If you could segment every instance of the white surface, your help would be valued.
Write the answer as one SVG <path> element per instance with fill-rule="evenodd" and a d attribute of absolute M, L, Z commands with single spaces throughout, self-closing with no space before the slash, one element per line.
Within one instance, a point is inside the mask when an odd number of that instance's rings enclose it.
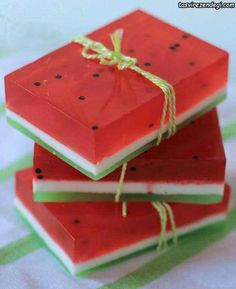
<path fill-rule="evenodd" d="M 19 159 L 23 156 L 33 152 L 33 142 L 29 139 L 25 137 L 19 132 L 13 128 L 8 125 L 5 117 L 0 117 L 0 170 L 5 167 L 9 164 Z M 19 149 L 18 144 L 20 144 L 20 148 Z"/>
<path fill-rule="evenodd" d="M 15 213 L 13 209 L 13 201 L 14 183 L 13 179 L 11 179 L 4 183 L 0 183 L 0 249 L 5 246 L 14 241 L 27 235 L 28 235 L 28 231 L 22 223 L 21 220 L 16 219 Z M 1 286 L 1 281 L 0 284 L 0 288 L 2 289 Z M 0 268 L 0 273 L 1 271 L 1 266 Z"/>
<path fill-rule="evenodd" d="M 144 288 L 155 289 L 159 288 L 164 289 L 200 289 L 236 289 L 236 283 L 235 277 L 236 267 L 236 248 L 235 244 L 236 238 L 236 232 L 233 232 L 222 241 L 217 243 L 203 251 L 189 260 L 188 260 L 171 271 L 167 274 L 160 277 L 158 281 L 154 281 Z"/>

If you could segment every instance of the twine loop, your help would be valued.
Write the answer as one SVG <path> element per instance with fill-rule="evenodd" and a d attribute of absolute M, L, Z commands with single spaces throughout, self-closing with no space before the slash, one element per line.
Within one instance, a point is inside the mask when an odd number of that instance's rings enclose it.
<path fill-rule="evenodd" d="M 82 50 L 82 56 L 86 58 L 87 59 L 94 59 L 92 60 L 98 59 L 100 64 L 105 65 L 116 65 L 119 70 L 121 70 L 135 66 L 137 62 L 137 59 L 133 57 L 127 56 L 121 53 L 121 41 L 123 33 L 123 29 L 119 29 L 110 35 L 111 39 L 114 49 L 114 51 L 111 50 L 105 47 L 102 43 L 94 41 L 90 39 L 85 36 L 77 36 L 73 41 L 79 43 L 84 46 Z M 88 53 L 89 50 L 96 52 L 94 53 Z"/>
<path fill-rule="evenodd" d="M 160 231 L 159 240 L 157 249 L 165 249 L 167 245 L 167 235 L 166 237 L 167 229 L 167 224 L 168 220 L 169 220 L 171 228 L 172 238 L 174 245 L 176 245 L 178 241 L 178 239 L 175 221 L 173 210 L 169 204 L 165 202 L 161 202 L 155 201 L 156 202 L 152 202 L 153 207 L 155 208 L 159 215 L 160 219 L 161 230 Z"/>

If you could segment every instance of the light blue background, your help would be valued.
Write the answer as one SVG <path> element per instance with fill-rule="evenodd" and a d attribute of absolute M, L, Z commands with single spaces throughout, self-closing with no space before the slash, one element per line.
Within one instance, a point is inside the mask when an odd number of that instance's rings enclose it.
<path fill-rule="evenodd" d="M 229 51 L 231 56 L 230 69 L 230 79 L 236 81 L 236 9 L 223 9 L 219 10 L 211 9 L 179 9 L 177 5 L 178 1 L 172 0 L 165 1 L 157 0 L 99 0 L 43 0 L 39 1 L 33 0 L 0 0 L 0 52 L 5 53 L 20 51 L 38 52 L 42 54 L 51 50 L 69 41 L 77 34 L 84 34 L 105 24 L 134 9 L 141 8 L 179 27 L 197 35 L 206 40 Z"/>

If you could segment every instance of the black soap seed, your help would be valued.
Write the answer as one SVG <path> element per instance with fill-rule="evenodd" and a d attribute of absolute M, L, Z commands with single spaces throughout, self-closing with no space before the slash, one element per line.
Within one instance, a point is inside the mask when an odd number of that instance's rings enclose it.
<path fill-rule="evenodd" d="M 180 47 L 180 44 L 178 43 L 174 43 L 173 45 L 169 46 L 170 49 L 174 51 L 179 47 Z"/>
<path fill-rule="evenodd" d="M 190 61 L 189 64 L 191 66 L 195 66 L 196 62 L 194 61 Z"/>
<path fill-rule="evenodd" d="M 128 49 L 127 52 L 130 53 L 134 53 L 136 51 L 133 49 Z"/>
<path fill-rule="evenodd" d="M 43 179 L 43 176 L 42 175 L 38 175 L 37 178 L 39 179 Z"/>
<path fill-rule="evenodd" d="M 36 86 L 40 86 L 42 84 L 39 82 L 35 82 L 34 85 Z"/>
<path fill-rule="evenodd" d="M 39 168 L 36 168 L 35 171 L 38 175 L 39 174 L 43 171 Z"/>
<path fill-rule="evenodd" d="M 92 128 L 92 130 L 97 130 L 99 127 L 96 125 L 94 125 L 90 128 Z"/>
<path fill-rule="evenodd" d="M 168 48 L 174 51 L 176 50 L 176 46 L 172 45 Z"/>
<path fill-rule="evenodd" d="M 58 74 L 56 75 L 55 76 L 56 79 L 61 79 L 62 77 L 62 75 Z"/>
<path fill-rule="evenodd" d="M 136 167 L 135 166 L 131 166 L 130 169 L 130 171 L 136 171 Z"/>
<path fill-rule="evenodd" d="M 182 35 L 183 40 L 184 39 L 185 39 L 189 37 L 189 35 L 185 33 Z"/>
<path fill-rule="evenodd" d="M 98 73 L 94 73 L 93 76 L 93 77 L 98 78 L 100 75 Z"/>
<path fill-rule="evenodd" d="M 198 160 L 200 159 L 200 156 L 199 155 L 195 155 L 194 154 L 193 159 Z"/>
<path fill-rule="evenodd" d="M 78 97 L 80 100 L 85 100 L 86 98 L 86 97 L 82 95 Z"/>
<path fill-rule="evenodd" d="M 147 126 L 150 128 L 154 126 L 154 125 L 155 124 L 151 123 Z"/>
<path fill-rule="evenodd" d="M 76 224 L 80 224 L 80 220 L 78 219 L 74 219 L 74 223 Z"/>
<path fill-rule="evenodd" d="M 145 62 L 144 65 L 147 66 L 151 66 L 151 63 L 149 62 Z"/>

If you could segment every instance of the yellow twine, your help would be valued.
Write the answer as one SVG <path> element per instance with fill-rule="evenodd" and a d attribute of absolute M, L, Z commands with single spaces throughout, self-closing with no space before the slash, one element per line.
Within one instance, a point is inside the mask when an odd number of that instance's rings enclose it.
<path fill-rule="evenodd" d="M 122 203 L 122 216 L 125 217 L 127 216 L 127 204 L 124 200 Z"/>
<path fill-rule="evenodd" d="M 166 116 L 168 113 L 168 137 L 172 136 L 176 130 L 176 108 L 175 93 L 173 88 L 171 84 L 157 76 L 149 72 L 144 70 L 136 65 L 137 59 L 133 57 L 127 56 L 121 53 L 121 42 L 123 33 L 123 29 L 119 29 L 110 35 L 111 39 L 114 49 L 114 51 L 109 49 L 100 42 L 94 41 L 85 36 L 78 36 L 72 41 L 80 44 L 84 46 L 82 50 L 82 55 L 87 59 L 99 60 L 99 63 L 103 65 L 116 65 L 119 70 L 122 70 L 128 68 L 135 71 L 140 74 L 163 91 L 164 95 L 164 104 L 161 119 L 159 131 L 158 130 L 156 145 L 160 144 L 165 127 Z M 122 170 L 120 177 L 119 183 L 117 189 L 115 199 L 117 203 L 119 200 L 120 196 L 123 186 L 125 176 L 125 172 L 127 167 L 127 163 L 123 163 Z M 89 49 L 90 50 L 96 53 L 88 53 Z"/>
<path fill-rule="evenodd" d="M 118 202 L 119 202 L 120 197 L 122 189 L 124 184 L 124 180 L 127 167 L 128 162 L 127 164 L 127 162 L 122 165 L 121 173 L 118 186 L 117 187 L 117 191 L 115 197 L 115 201 Z"/>
<path fill-rule="evenodd" d="M 160 219 L 161 229 L 159 237 L 158 248 L 159 249 L 163 249 L 165 248 L 167 243 L 166 240 L 166 234 L 167 216 L 166 211 L 163 205 L 159 202 L 154 202 L 152 203 L 154 207 L 157 211 L 159 215 Z"/>
<path fill-rule="evenodd" d="M 172 209 L 170 205 L 164 202 L 163 203 L 156 201 L 157 202 L 152 202 L 152 204 L 157 211 L 159 215 L 160 219 L 161 229 L 159 237 L 158 248 L 159 249 L 163 249 L 166 247 L 167 243 L 166 232 L 168 216 L 170 221 L 172 234 L 173 236 L 173 243 L 176 244 L 177 242 L 177 237 L 176 226 Z"/>
<path fill-rule="evenodd" d="M 171 226 L 172 236 L 173 234 L 172 240 L 173 238 L 173 243 L 176 245 L 178 241 L 178 239 L 176 227 L 175 220 L 172 208 L 171 207 L 169 204 L 164 202 L 163 205 L 165 208 L 168 214 Z"/>

